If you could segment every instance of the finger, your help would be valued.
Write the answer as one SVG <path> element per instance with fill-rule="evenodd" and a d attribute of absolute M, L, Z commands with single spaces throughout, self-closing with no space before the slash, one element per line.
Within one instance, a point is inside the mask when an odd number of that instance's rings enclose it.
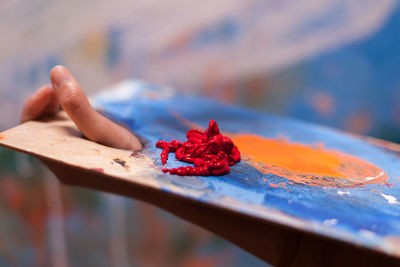
<path fill-rule="evenodd" d="M 59 111 L 60 107 L 60 106 L 57 99 L 55 92 L 52 86 L 53 85 L 50 85 L 51 89 L 51 97 L 49 102 L 45 109 L 44 108 L 43 114 L 48 115 L 54 114 Z"/>
<path fill-rule="evenodd" d="M 107 119 L 92 108 L 85 94 L 78 83 L 70 72 L 64 66 L 55 66 L 50 73 L 50 78 L 58 101 L 61 106 L 70 117 L 85 136 L 92 141 L 100 143 L 104 145 L 122 149 L 141 150 L 142 146 L 139 140 L 128 130 Z"/>
<path fill-rule="evenodd" d="M 43 113 L 43 112 L 49 103 L 50 103 L 51 99 L 52 90 L 50 85 L 45 85 L 37 90 L 25 103 L 23 109 L 20 121 L 22 123 L 26 121 L 39 118 Z"/>

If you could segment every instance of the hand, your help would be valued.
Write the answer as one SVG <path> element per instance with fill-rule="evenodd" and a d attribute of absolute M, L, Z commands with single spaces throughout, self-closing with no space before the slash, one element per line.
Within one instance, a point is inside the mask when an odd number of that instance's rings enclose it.
<path fill-rule="evenodd" d="M 56 66 L 51 70 L 50 75 L 51 85 L 46 85 L 38 89 L 25 103 L 21 117 L 21 123 L 30 120 L 37 119 L 45 115 L 49 115 L 57 113 L 60 107 L 65 111 L 74 122 L 83 134 L 89 139 L 95 142 L 108 146 L 121 149 L 133 150 L 137 151 L 142 149 L 142 145 L 136 136 L 123 127 L 111 121 L 96 111 L 90 104 L 80 85 L 75 79 L 68 69 L 62 66 Z"/>

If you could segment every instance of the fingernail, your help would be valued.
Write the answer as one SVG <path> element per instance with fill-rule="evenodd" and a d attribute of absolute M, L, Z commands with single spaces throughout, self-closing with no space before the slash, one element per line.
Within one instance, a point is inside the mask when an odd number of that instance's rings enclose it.
<path fill-rule="evenodd" d="M 71 73 L 64 67 L 60 65 L 53 68 L 50 73 L 50 77 L 53 87 L 56 88 L 60 87 L 64 85 L 73 81 L 74 79 Z"/>

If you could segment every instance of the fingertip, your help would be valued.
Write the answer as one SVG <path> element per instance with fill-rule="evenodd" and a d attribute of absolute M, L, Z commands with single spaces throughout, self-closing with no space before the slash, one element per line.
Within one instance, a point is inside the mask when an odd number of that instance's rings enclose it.
<path fill-rule="evenodd" d="M 140 141 L 131 133 L 127 130 L 104 117 L 93 109 L 80 85 L 68 69 L 63 66 L 59 65 L 53 68 L 50 72 L 50 79 L 58 102 L 64 110 L 74 122 L 84 135 L 89 139 L 115 148 L 139 150 L 142 148 Z"/>
<path fill-rule="evenodd" d="M 57 65 L 53 67 L 50 71 L 50 79 L 51 81 L 55 80 L 56 77 L 59 72 L 65 71 L 66 68 L 64 66 L 60 65 Z"/>
<path fill-rule="evenodd" d="M 20 123 L 24 122 L 28 120 L 35 119 L 41 116 L 41 115 L 43 111 L 50 101 L 51 99 L 52 89 L 50 85 L 45 85 L 40 88 L 25 102 L 21 116 Z"/>
<path fill-rule="evenodd" d="M 52 86 L 50 84 L 46 84 L 48 85 L 45 85 L 41 87 L 37 90 L 36 91 L 34 94 L 35 95 L 42 95 L 46 94 L 46 95 L 51 93 L 52 91 Z"/>
<path fill-rule="evenodd" d="M 50 75 L 51 77 L 53 73 L 54 74 L 60 71 L 63 71 L 68 70 L 65 66 L 61 65 L 57 65 L 53 67 L 50 71 Z"/>
<path fill-rule="evenodd" d="M 56 65 L 50 72 L 50 79 L 54 89 L 56 90 L 60 87 L 64 86 L 66 84 L 71 82 L 75 82 L 75 80 L 73 76 L 69 70 L 65 67 L 60 65 Z"/>
<path fill-rule="evenodd" d="M 52 92 L 52 87 L 49 85 L 45 85 L 36 90 L 34 94 L 27 100 L 27 103 L 30 104 L 37 105 L 40 101 L 40 105 L 41 104 L 48 102 L 50 100 Z"/>
<path fill-rule="evenodd" d="M 63 66 L 57 64 L 50 72 L 50 79 L 58 102 L 61 106 L 76 124 L 79 126 L 83 116 L 86 116 L 88 112 L 91 112 L 86 95 L 81 88 L 80 85 L 69 70 Z"/>

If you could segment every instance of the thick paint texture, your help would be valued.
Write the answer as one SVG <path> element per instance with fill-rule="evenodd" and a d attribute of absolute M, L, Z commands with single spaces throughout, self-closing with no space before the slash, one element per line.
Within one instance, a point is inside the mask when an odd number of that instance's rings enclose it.
<path fill-rule="evenodd" d="M 156 143 L 156 147 L 163 149 L 160 156 L 163 165 L 165 165 L 168 159 L 168 154 L 171 152 L 175 153 L 176 159 L 183 162 L 194 164 L 194 167 L 190 166 L 174 168 L 170 169 L 164 168 L 161 170 L 165 173 L 175 174 L 181 176 L 188 176 L 192 175 L 201 176 L 220 176 L 229 173 L 231 166 L 240 161 L 240 153 L 230 138 L 221 134 L 218 126 L 215 120 L 210 120 L 208 128 L 204 132 L 196 129 L 189 129 L 186 134 L 188 140 L 182 143 L 176 139 L 170 142 L 168 142 L 161 140 Z"/>
<path fill-rule="evenodd" d="M 359 186 L 368 183 L 379 183 L 386 184 L 387 176 L 380 168 L 359 158 L 338 151 L 325 149 L 320 146 L 316 148 L 312 146 L 299 143 L 294 143 L 280 139 L 265 138 L 257 135 L 245 134 L 238 134 L 233 136 L 233 140 L 249 164 L 265 174 L 270 173 L 286 178 L 295 182 L 316 186 L 329 187 L 338 187 L 338 188 Z"/>
<path fill-rule="evenodd" d="M 96 99 L 98 106 L 115 118 L 123 122 L 134 132 L 146 139 L 146 149 L 140 153 L 154 161 L 154 168 L 136 175 L 154 179 L 161 190 L 210 205 L 214 205 L 249 216 L 335 239 L 386 252 L 400 256 L 400 249 L 390 241 L 400 239 L 400 189 L 397 181 L 400 176 L 400 162 L 397 151 L 392 149 L 393 145 L 348 135 L 328 128 L 223 104 L 196 96 L 177 94 L 167 88 L 162 88 L 135 81 L 118 87 L 119 92 L 109 92 L 113 95 L 123 95 L 124 99 L 113 99 L 105 95 Z M 228 174 L 220 176 L 180 176 L 161 172 L 162 168 L 170 169 L 190 166 L 190 163 L 169 159 L 163 167 L 160 157 L 160 149 L 155 146 L 159 140 L 187 140 L 186 132 L 193 127 L 204 132 L 211 119 L 216 120 L 223 131 L 223 135 L 228 136 L 238 148 L 241 153 L 241 161 L 233 166 Z"/>

